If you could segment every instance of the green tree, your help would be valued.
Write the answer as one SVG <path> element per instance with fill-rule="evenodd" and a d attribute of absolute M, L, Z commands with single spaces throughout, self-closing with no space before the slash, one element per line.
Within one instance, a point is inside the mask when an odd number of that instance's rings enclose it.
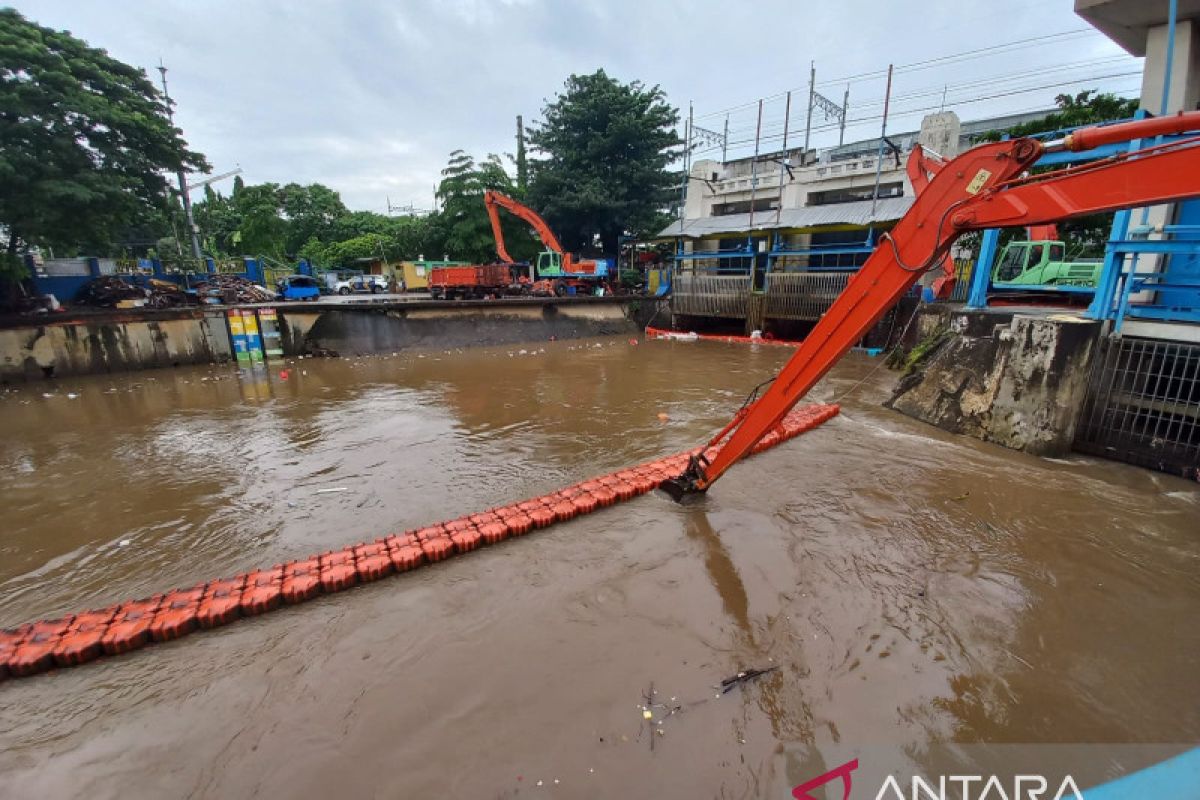
<path fill-rule="evenodd" d="M 337 192 L 319 183 L 305 186 L 290 182 L 279 190 L 280 209 L 288 221 L 285 242 L 286 253 L 295 253 L 312 238 L 325 241 L 331 238 L 334 225 L 339 219 L 349 213 Z"/>
<path fill-rule="evenodd" d="M 531 163 L 530 199 L 568 249 L 587 249 L 598 236 L 604 253 L 616 254 L 620 235 L 656 233 L 666 222 L 663 210 L 678 190 L 677 178 L 666 168 L 676 160 L 681 142 L 675 131 L 679 118 L 678 111 L 666 102 L 665 94 L 658 86 L 648 87 L 637 81 L 624 85 L 600 70 L 590 75 L 571 75 L 562 93 L 544 107 L 542 120 L 531 128 L 530 145 L 544 157 Z"/>
<path fill-rule="evenodd" d="M 67 33 L 41 27 L 10 8 L 0 10 L 0 226 L 7 234 L 7 251 L 14 255 L 22 243 L 105 251 L 121 231 L 163 214 L 169 197 L 168 174 L 180 168 L 206 172 L 209 167 L 203 156 L 188 149 L 179 131 L 167 120 L 167 103 L 143 71 L 123 63 Z"/>
<path fill-rule="evenodd" d="M 509 195 L 517 194 L 499 156 L 491 154 L 480 163 L 459 149 L 451 153 L 448 165 L 444 170 L 436 193 L 442 209 L 430 220 L 429 249 L 438 256 L 446 253 L 453 259 L 485 263 L 496 260 L 497 256 L 493 233 L 483 200 L 484 190 L 493 189 Z M 501 222 L 510 255 L 519 260 L 529 260 L 538 248 L 526 225 L 502 212 Z"/>
<path fill-rule="evenodd" d="M 241 254 L 265 255 L 282 259 L 285 255 L 287 223 L 280 214 L 280 192 L 277 184 L 266 183 L 243 187 L 233 199 L 233 204 L 240 219 L 239 227 L 233 238 Z"/>

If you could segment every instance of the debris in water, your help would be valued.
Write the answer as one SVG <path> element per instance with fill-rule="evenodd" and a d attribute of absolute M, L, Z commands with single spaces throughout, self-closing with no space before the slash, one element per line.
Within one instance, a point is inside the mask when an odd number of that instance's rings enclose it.
<path fill-rule="evenodd" d="M 325 488 L 317 489 L 315 494 L 324 494 L 337 493 L 349 491 L 348 487 L 335 487 L 331 488 Z"/>
<path fill-rule="evenodd" d="M 652 720 L 653 714 L 651 710 L 643 708 L 643 718 L 647 720 Z"/>
<path fill-rule="evenodd" d="M 777 670 L 779 666 L 772 666 L 765 669 L 750 669 L 742 671 L 733 677 L 722 680 L 720 686 L 722 694 L 728 693 L 731 689 L 740 684 L 757 678 L 763 675 L 768 674 Z"/>
<path fill-rule="evenodd" d="M 668 414 L 664 412 L 659 412 L 656 417 L 662 422 L 667 422 L 670 418 Z"/>
<path fill-rule="evenodd" d="M 118 547 L 125 547 L 131 544 L 131 539 L 123 539 L 118 542 Z"/>
<path fill-rule="evenodd" d="M 70 392 L 66 395 L 68 399 L 77 399 L 79 395 L 76 393 Z"/>

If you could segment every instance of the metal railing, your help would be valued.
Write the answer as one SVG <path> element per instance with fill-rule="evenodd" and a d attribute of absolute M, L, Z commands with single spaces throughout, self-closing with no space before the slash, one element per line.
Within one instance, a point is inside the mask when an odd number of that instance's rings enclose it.
<path fill-rule="evenodd" d="M 1192 477 L 1200 473 L 1200 345 L 1181 342 L 1123 337 L 1110 337 L 1101 340 L 1076 434 L 1074 446 L 1079 451 Z"/>
<path fill-rule="evenodd" d="M 685 272 L 675 274 L 672 287 L 671 306 L 673 314 L 738 318 L 745 318 L 748 313 L 751 279 L 749 275 L 741 276 L 708 275 Z"/>
<path fill-rule="evenodd" d="M 766 277 L 765 288 L 766 300 L 766 318 L 801 320 L 817 320 L 825 313 L 836 298 L 844 290 L 854 271 L 823 271 L 819 272 L 770 273 Z"/>

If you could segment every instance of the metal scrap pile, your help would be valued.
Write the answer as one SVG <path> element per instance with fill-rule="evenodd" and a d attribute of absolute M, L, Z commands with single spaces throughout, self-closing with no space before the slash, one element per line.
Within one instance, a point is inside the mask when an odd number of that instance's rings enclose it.
<path fill-rule="evenodd" d="M 238 275 L 224 274 L 215 274 L 208 276 L 205 280 L 195 284 L 195 288 L 202 297 L 218 298 L 222 303 L 252 303 L 271 302 L 276 299 L 274 293 Z"/>
<path fill-rule="evenodd" d="M 164 308 L 187 304 L 188 296 L 178 285 L 171 282 L 154 279 L 147 280 L 146 285 L 136 285 L 115 276 L 103 276 L 90 281 L 80 289 L 75 299 L 76 304 L 97 307 L 139 307 Z"/>

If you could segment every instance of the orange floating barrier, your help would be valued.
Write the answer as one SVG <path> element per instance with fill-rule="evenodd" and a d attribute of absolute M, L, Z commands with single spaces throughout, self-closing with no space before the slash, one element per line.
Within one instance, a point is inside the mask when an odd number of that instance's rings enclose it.
<path fill-rule="evenodd" d="M 197 628 L 196 618 L 206 585 L 202 584 L 191 589 L 170 591 L 166 594 L 149 627 L 150 638 L 158 642 L 177 639 Z"/>
<path fill-rule="evenodd" d="M 284 566 L 281 587 L 281 593 L 284 603 L 295 604 L 311 599 L 320 593 L 322 587 L 320 563 L 318 558 L 309 558 L 303 560 L 291 562 Z"/>
<path fill-rule="evenodd" d="M 573 498 L 572 503 L 578 514 L 587 514 L 595 511 L 599 504 L 598 500 L 590 493 L 583 493 Z"/>
<path fill-rule="evenodd" d="M 117 606 L 101 610 L 84 612 L 75 616 L 69 627 L 53 650 L 54 662 L 60 666 L 71 666 L 85 663 L 98 657 L 104 652 L 101 641 L 110 623 L 116 615 Z M 0 660 L 4 656 L 0 652 Z"/>
<path fill-rule="evenodd" d="M 125 603 L 120 606 L 101 640 L 104 652 L 111 655 L 126 653 L 144 646 L 149 640 L 149 627 L 162 601 L 162 595 L 156 595 L 149 598 Z"/>
<path fill-rule="evenodd" d="M 329 552 L 319 557 L 320 569 L 320 587 L 327 592 L 334 592 L 343 590 L 352 586 L 357 582 L 357 575 L 352 551 L 347 550 Z"/>
<path fill-rule="evenodd" d="M 454 544 L 449 537 L 443 536 L 421 541 L 421 549 L 426 559 L 430 562 L 437 562 L 448 558 L 454 551 Z"/>
<path fill-rule="evenodd" d="M 533 520 L 528 516 L 524 514 L 518 514 L 505 518 L 505 523 L 510 536 L 519 536 L 529 533 L 533 528 Z"/>
<path fill-rule="evenodd" d="M 425 556 L 420 543 L 415 537 L 409 538 L 392 537 L 388 549 L 389 557 L 395 572 L 405 572 L 420 566 L 425 562 Z"/>
<path fill-rule="evenodd" d="M 282 593 L 283 565 L 276 565 L 269 569 L 252 572 L 247 575 L 239 606 L 240 613 L 247 616 L 259 614 L 279 607 L 283 603 Z"/>
<path fill-rule="evenodd" d="M 22 677 L 37 674 L 53 666 L 55 662 L 53 653 L 71 624 L 73 617 L 68 617 L 61 619 L 35 622 L 20 643 L 16 646 L 7 659 L 7 669 L 13 677 Z"/>
<path fill-rule="evenodd" d="M 593 497 L 595 497 L 600 506 L 605 507 L 615 504 L 617 500 L 617 494 L 611 489 L 606 486 L 601 486 L 592 492 Z"/>
<path fill-rule="evenodd" d="M 578 512 L 573 502 L 565 499 L 560 499 L 549 508 L 555 514 L 555 520 L 560 522 L 569 520 L 575 517 Z"/>
<path fill-rule="evenodd" d="M 202 628 L 208 629 L 229 623 L 239 616 L 241 595 L 246 583 L 246 576 L 240 575 L 232 579 L 213 581 L 206 587 L 197 612 L 197 624 Z"/>
<path fill-rule="evenodd" d="M 0 630 L 0 679 L 6 678 L 9 674 L 8 667 L 8 660 L 15 651 L 16 647 L 25 639 L 32 628 L 32 624 L 26 623 L 11 629 Z"/>
<path fill-rule="evenodd" d="M 456 530 L 449 535 L 455 546 L 457 552 L 462 553 L 478 549 L 482 541 L 482 537 L 478 529 L 473 526 Z"/>
<path fill-rule="evenodd" d="M 136 649 L 150 641 L 175 638 L 197 627 L 209 628 L 280 607 L 286 598 L 289 603 L 301 602 L 325 591 L 334 591 L 440 560 L 540 528 L 649 492 L 683 471 L 694 452 L 712 457 L 718 450 L 715 445 L 703 451 L 684 452 L 583 481 L 548 494 L 488 510 L 318 556 L 183 590 L 61 619 L 28 624 L 0 632 L 0 678 L 32 674 L 54 665 L 67 666 L 88 662 L 103 653 L 116 654 Z M 838 414 L 838 406 L 811 406 L 791 412 L 755 446 L 756 453 L 810 430 Z"/>
<path fill-rule="evenodd" d="M 357 575 L 361 582 L 367 582 L 377 580 L 393 572 L 393 566 L 386 544 L 382 541 L 366 544 L 354 547 L 353 551 Z"/>
<path fill-rule="evenodd" d="M 415 534 L 416 538 L 421 542 L 437 538 L 442 538 L 446 536 L 446 531 L 441 525 L 424 528 L 417 530 Z"/>
<path fill-rule="evenodd" d="M 509 530 L 506 524 L 497 520 L 496 522 L 487 523 L 478 528 L 480 535 L 485 543 L 490 545 L 499 543 L 508 537 Z"/>

